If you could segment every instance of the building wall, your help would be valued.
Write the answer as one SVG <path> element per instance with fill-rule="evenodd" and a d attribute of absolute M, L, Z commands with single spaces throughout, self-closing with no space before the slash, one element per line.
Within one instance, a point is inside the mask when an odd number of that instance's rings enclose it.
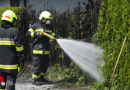
<path fill-rule="evenodd" d="M 9 7 L 10 5 L 10 0 L 0 0 L 0 7 Z M 24 1 L 22 0 L 20 0 L 20 6 L 24 6 Z"/>
<path fill-rule="evenodd" d="M 24 0 L 20 0 L 20 6 L 24 6 Z"/>
<path fill-rule="evenodd" d="M 36 10 L 39 10 L 44 8 L 44 4 L 43 6 L 44 2 L 43 4 L 44 0 L 27 0 L 28 4 L 32 4 L 32 8 Z"/>
<path fill-rule="evenodd" d="M 8 0 L 0 0 L 0 7 L 6 7 L 10 6 L 10 1 Z"/>

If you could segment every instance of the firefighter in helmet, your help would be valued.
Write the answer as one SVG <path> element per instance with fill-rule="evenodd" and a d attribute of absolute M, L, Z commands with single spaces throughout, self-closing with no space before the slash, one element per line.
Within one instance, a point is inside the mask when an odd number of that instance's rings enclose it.
<path fill-rule="evenodd" d="M 48 11 L 45 11 L 41 12 L 41 13 L 39 17 L 39 21 L 31 26 L 29 30 L 27 32 L 27 36 L 32 38 L 33 42 L 34 40 L 32 47 L 32 53 L 33 65 L 32 82 L 32 83 L 36 85 L 40 85 L 44 83 L 42 82 L 47 82 L 49 81 L 45 79 L 44 76 L 47 70 L 49 63 L 50 46 L 50 42 L 49 44 L 50 38 L 46 36 L 44 36 L 42 32 L 44 32 L 48 34 L 53 36 L 56 35 L 52 32 L 52 28 L 50 26 L 51 20 L 53 19 L 51 13 Z"/>
<path fill-rule="evenodd" d="M 19 63 L 19 57 L 20 59 L 23 55 L 23 46 L 20 40 L 20 34 L 19 30 L 15 29 L 14 26 L 15 21 L 16 23 L 17 18 L 16 14 L 12 11 L 10 10 L 6 10 L 2 15 L 1 19 L 2 23 L 1 27 L 0 28 L 0 78 L 1 76 L 0 85 L 0 90 L 5 90 L 6 87 L 6 90 L 15 90 L 15 84 L 17 76 L 18 69 Z"/>

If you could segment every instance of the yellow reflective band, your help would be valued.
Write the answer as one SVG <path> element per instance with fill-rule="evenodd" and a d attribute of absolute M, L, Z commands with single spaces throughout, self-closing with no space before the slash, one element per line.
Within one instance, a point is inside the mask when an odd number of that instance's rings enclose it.
<path fill-rule="evenodd" d="M 6 90 L 4 89 L 0 89 L 1 90 Z"/>
<path fill-rule="evenodd" d="M 50 51 L 45 51 L 45 54 L 50 54 Z"/>
<path fill-rule="evenodd" d="M 24 50 L 23 46 L 19 47 L 16 47 L 16 50 L 19 51 L 23 51 Z"/>
<path fill-rule="evenodd" d="M 52 32 L 52 30 L 45 30 L 45 32 Z"/>
<path fill-rule="evenodd" d="M 15 45 L 14 41 L 0 41 L 0 45 Z"/>
<path fill-rule="evenodd" d="M 28 31 L 30 32 L 34 32 L 34 30 L 30 28 Z"/>
<path fill-rule="evenodd" d="M 36 78 L 34 79 L 40 78 L 40 75 L 38 76 L 34 74 L 32 74 L 32 78 Z"/>
<path fill-rule="evenodd" d="M 42 32 L 45 30 L 41 28 L 42 29 L 36 29 L 35 32 L 41 31 Z"/>
<path fill-rule="evenodd" d="M 31 32 L 31 38 L 34 38 L 34 30 L 31 28 L 27 31 Z"/>
<path fill-rule="evenodd" d="M 0 65 L 0 69 L 17 69 L 18 67 L 17 63 L 16 65 Z"/>
<path fill-rule="evenodd" d="M 33 54 L 43 54 L 43 51 L 41 50 L 33 50 Z"/>
<path fill-rule="evenodd" d="M 34 38 L 34 32 L 31 32 L 31 38 Z"/>

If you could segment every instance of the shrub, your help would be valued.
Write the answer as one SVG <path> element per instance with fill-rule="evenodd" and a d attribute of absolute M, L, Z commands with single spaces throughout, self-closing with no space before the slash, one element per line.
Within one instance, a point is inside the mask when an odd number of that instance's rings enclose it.
<path fill-rule="evenodd" d="M 130 9 L 129 0 L 104 0 L 102 4 L 100 12 L 100 16 L 98 26 L 98 32 L 94 35 L 93 39 L 96 43 L 101 45 L 104 49 L 104 58 L 106 63 L 104 66 L 104 75 L 106 79 L 106 82 L 104 83 L 108 84 L 110 80 L 113 70 L 116 61 L 120 51 L 120 49 L 122 45 L 123 40 L 126 35 L 127 38 L 127 42 L 126 40 L 125 46 L 122 53 L 117 67 L 113 81 L 113 85 L 117 88 L 113 90 L 128 90 L 130 87 L 130 78 L 129 80 L 130 75 L 129 71 L 130 71 L 129 67 L 130 63 L 130 42 L 129 44 L 130 38 L 130 26 L 129 28 L 130 20 L 129 15 Z"/>

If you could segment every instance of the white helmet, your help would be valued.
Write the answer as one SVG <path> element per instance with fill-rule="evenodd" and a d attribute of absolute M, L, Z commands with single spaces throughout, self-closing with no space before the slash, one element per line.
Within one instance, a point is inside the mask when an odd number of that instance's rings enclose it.
<path fill-rule="evenodd" d="M 10 10 L 5 10 L 7 11 L 3 12 L 1 19 L 2 20 L 9 21 L 7 22 L 15 23 L 15 22 L 17 18 L 16 14 L 12 11 Z"/>
<path fill-rule="evenodd" d="M 41 12 L 41 13 L 39 17 L 39 20 L 43 22 L 46 22 L 48 20 L 53 19 L 51 13 L 48 11 L 45 11 Z"/>

